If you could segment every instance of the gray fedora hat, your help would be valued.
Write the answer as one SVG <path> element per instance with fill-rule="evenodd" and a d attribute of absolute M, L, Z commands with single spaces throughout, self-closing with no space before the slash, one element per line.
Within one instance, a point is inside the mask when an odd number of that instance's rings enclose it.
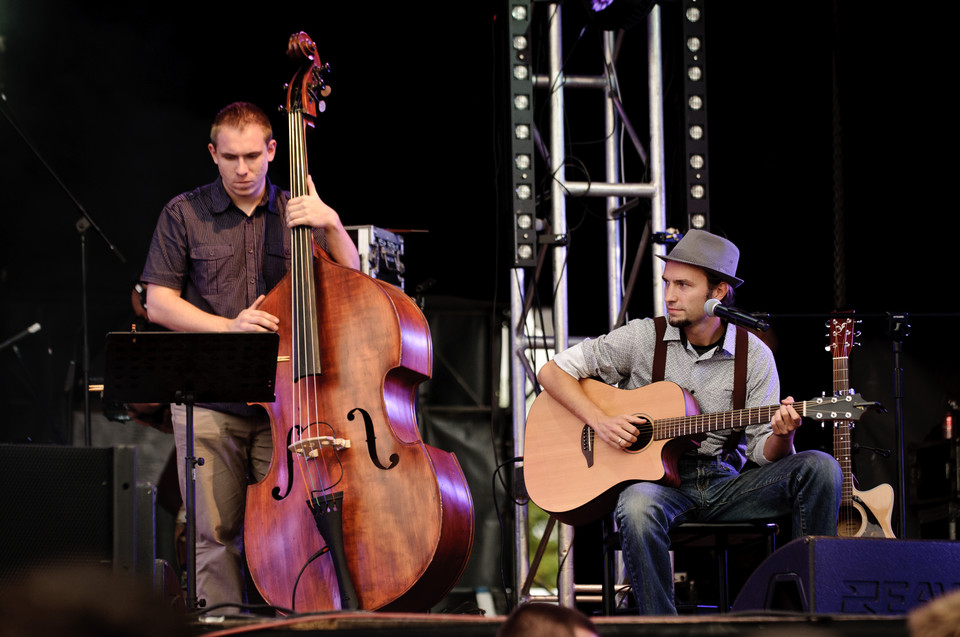
<path fill-rule="evenodd" d="M 733 243 L 726 239 L 703 230 L 690 229 L 666 256 L 656 255 L 665 261 L 674 261 L 700 267 L 718 276 L 735 288 L 742 284 L 743 280 L 737 277 L 736 273 L 739 257 L 739 250 Z"/>

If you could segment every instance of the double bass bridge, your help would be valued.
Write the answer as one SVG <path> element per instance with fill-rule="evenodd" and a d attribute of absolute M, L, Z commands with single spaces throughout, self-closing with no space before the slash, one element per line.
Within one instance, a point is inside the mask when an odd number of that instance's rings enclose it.
<path fill-rule="evenodd" d="M 288 450 L 293 453 L 298 454 L 306 458 L 318 458 L 323 448 L 332 448 L 337 451 L 340 451 L 351 447 L 351 441 L 347 439 L 330 436 L 311 436 L 313 437 L 301 438 L 288 445 Z"/>

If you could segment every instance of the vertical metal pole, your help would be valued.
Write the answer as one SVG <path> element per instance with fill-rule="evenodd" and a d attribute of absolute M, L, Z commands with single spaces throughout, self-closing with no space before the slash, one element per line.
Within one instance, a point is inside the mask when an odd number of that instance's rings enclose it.
<path fill-rule="evenodd" d="M 651 201 L 651 229 L 653 233 L 663 232 L 666 228 L 666 204 L 664 170 L 663 93 L 661 52 L 662 52 L 660 5 L 655 5 L 648 16 L 647 22 L 648 44 L 649 123 L 651 137 L 650 160 L 650 172 L 651 180 L 657 190 Z M 664 310 L 662 283 L 662 260 L 652 257 L 652 282 L 653 310 L 654 317 L 662 315 Z M 655 242 L 652 247 L 654 256 L 666 254 L 666 246 Z"/>
<path fill-rule="evenodd" d="M 567 231 L 566 218 L 566 194 L 562 186 L 565 179 L 564 161 L 566 156 L 564 132 L 564 81 L 562 63 L 562 13 L 560 3 L 550 5 L 549 26 L 548 78 L 551 92 L 549 97 L 551 117 L 549 126 L 551 190 L 552 211 L 551 220 L 553 231 L 558 235 L 565 235 Z M 568 305 L 566 268 L 567 248 L 559 244 L 552 253 L 555 292 L 554 315 L 555 351 L 562 351 L 568 347 Z M 573 544 L 574 528 L 561 523 L 558 527 L 558 600 L 561 605 L 574 607 L 575 599 L 573 563 Z"/>
<path fill-rule="evenodd" d="M 524 444 L 526 409 L 526 373 L 520 362 L 524 346 L 522 340 L 525 325 L 515 323 L 523 316 L 525 277 L 523 268 L 514 268 L 510 299 L 510 329 L 509 344 L 511 367 L 511 395 L 514 453 L 514 457 L 522 457 L 524 452 Z M 517 605 L 527 600 L 520 598 L 521 589 L 528 576 L 529 570 L 529 514 L 528 505 L 524 502 L 514 505 L 515 518 L 514 523 L 515 544 L 514 589 Z M 514 497 L 514 501 L 521 502 Z"/>
<path fill-rule="evenodd" d="M 618 90 L 618 82 L 616 77 L 612 75 L 614 68 L 615 33 L 607 30 L 603 35 L 603 54 L 607 84 L 604 95 L 605 141 L 605 155 L 606 179 L 609 184 L 622 182 L 620 155 L 622 141 L 623 124 L 620 120 L 614 100 L 620 97 L 614 93 Z M 611 330 L 618 321 L 623 302 L 624 288 L 622 254 L 624 219 L 622 215 L 613 213 L 623 204 L 623 197 L 611 196 L 606 199 L 606 209 L 608 285 L 608 326 Z M 603 577 L 613 579 L 609 584 L 612 591 L 621 580 L 624 567 L 621 551 L 613 551 L 612 572 L 608 572 L 605 560 Z M 604 612 L 611 612 L 615 607 L 616 599 L 604 600 Z M 612 519 L 609 525 L 605 522 L 603 526 L 604 532 L 616 532 L 616 522 Z M 607 555 L 605 547 L 603 555 Z"/>
<path fill-rule="evenodd" d="M 620 150 L 621 126 L 613 100 L 616 96 L 612 94 L 617 88 L 616 78 L 612 76 L 615 34 L 609 30 L 603 33 L 603 55 L 607 85 L 604 95 L 605 141 L 605 155 L 606 179 L 608 183 L 617 183 L 621 181 Z M 622 264 L 622 220 L 612 214 L 621 206 L 623 199 L 618 196 L 611 196 L 606 199 L 607 218 L 606 216 L 609 326 L 613 327 L 619 316 L 623 295 Z"/>

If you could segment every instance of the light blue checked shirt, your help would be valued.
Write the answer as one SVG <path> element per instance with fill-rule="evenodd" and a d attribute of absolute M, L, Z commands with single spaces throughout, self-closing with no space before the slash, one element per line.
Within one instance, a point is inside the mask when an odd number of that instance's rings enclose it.
<path fill-rule="evenodd" d="M 622 389 L 633 389 L 651 384 L 656 337 L 654 321 L 648 318 L 634 320 L 611 332 L 593 339 L 588 339 L 556 355 L 553 360 L 563 370 L 576 378 L 595 378 Z M 701 355 L 683 339 L 679 328 L 668 325 L 663 339 L 666 343 L 665 380 L 673 382 L 692 394 L 699 404 L 701 413 L 725 412 L 733 409 L 733 400 L 736 326 L 728 325 L 721 345 Z M 779 404 L 780 390 L 778 373 L 772 352 L 759 338 L 750 333 L 747 359 L 746 408 Z M 769 423 L 747 426 L 735 453 L 725 459 L 739 471 L 748 459 L 760 465 L 770 463 L 763 455 L 763 445 L 772 432 Z M 734 430 L 710 432 L 695 453 L 708 456 L 717 456 L 724 452 L 724 444 Z"/>

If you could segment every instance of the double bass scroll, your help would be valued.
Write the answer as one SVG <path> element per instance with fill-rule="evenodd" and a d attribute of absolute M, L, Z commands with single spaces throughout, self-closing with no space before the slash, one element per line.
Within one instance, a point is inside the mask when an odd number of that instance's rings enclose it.
<path fill-rule="evenodd" d="M 432 342 L 427 322 L 416 303 L 396 287 L 336 263 L 312 241 L 311 228 L 292 229 L 290 271 L 266 297 L 260 308 L 279 317 L 280 348 L 275 403 L 263 404 L 271 421 L 273 444 L 272 464 L 263 480 L 248 487 L 244 537 L 250 575 L 266 602 L 301 612 L 345 609 L 421 611 L 438 602 L 460 578 L 471 552 L 474 533 L 473 502 L 457 457 L 426 445 L 420 438 L 414 409 L 417 386 L 432 375 Z M 302 65 L 288 86 L 286 112 L 290 137 L 291 196 L 307 192 L 306 134 L 330 89 L 314 43 L 302 32 L 291 36 L 288 52 L 301 58 Z"/>

